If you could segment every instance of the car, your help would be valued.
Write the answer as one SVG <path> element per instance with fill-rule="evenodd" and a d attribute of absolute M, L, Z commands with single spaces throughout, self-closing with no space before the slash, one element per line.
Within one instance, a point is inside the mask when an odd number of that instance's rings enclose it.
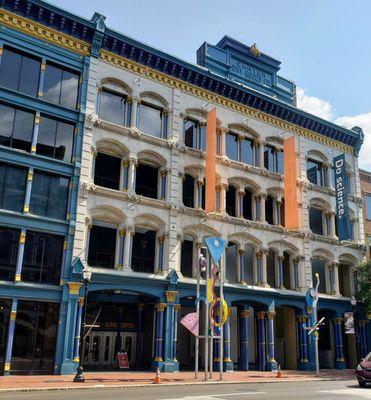
<path fill-rule="evenodd" d="M 356 368 L 355 373 L 357 377 L 358 381 L 360 387 L 366 387 L 367 383 L 371 383 L 371 352 L 364 358 L 362 358 Z"/>

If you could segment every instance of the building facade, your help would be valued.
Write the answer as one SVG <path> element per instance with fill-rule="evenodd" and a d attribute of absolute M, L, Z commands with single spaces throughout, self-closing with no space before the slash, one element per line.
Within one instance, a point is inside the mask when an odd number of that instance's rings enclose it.
<path fill-rule="evenodd" d="M 371 255 L 370 251 L 371 239 L 371 172 L 364 170 L 360 170 L 360 179 L 361 187 L 363 202 L 363 208 L 364 228 L 365 242 L 367 254 L 367 259 L 369 260 Z"/>
<path fill-rule="evenodd" d="M 296 109 L 294 83 L 278 75 L 280 62 L 260 52 L 256 45 L 249 47 L 225 36 L 216 46 L 204 43 L 197 52 L 198 65 L 187 63 L 107 28 L 103 16 L 96 14 L 87 21 L 36 0 L 25 3 L 6 1 L 0 10 L 3 50 L 0 72 L 2 104 L 35 112 L 30 151 L 13 145 L 20 129 L 14 128 L 0 148 L 3 182 L 6 194 L 9 165 L 28 165 L 28 179 L 16 194 L 23 207 L 13 211 L 14 197 L 2 200 L 0 222 L 5 252 L 2 258 L 0 290 L 2 327 L 0 344 L 6 372 L 18 371 L 20 363 L 35 372 L 53 369 L 57 373 L 72 373 L 78 361 L 83 288 L 80 269 L 88 264 L 93 270 L 87 305 L 88 329 L 82 364 L 91 369 L 117 369 L 117 351 L 127 351 L 132 369 L 147 369 L 158 366 L 165 371 L 194 368 L 194 338 L 178 321 L 195 308 L 196 269 L 199 252 L 205 252 L 203 239 L 208 236 L 222 237 L 228 244 L 222 259 L 225 273 L 225 296 L 231 315 L 224 327 L 224 362 L 226 370 L 271 369 L 278 363 L 286 369 L 314 369 L 313 340 L 304 330 L 311 322 L 310 310 L 306 307 L 306 293 L 316 272 L 320 277 L 319 315 L 326 317 L 320 338 L 320 361 L 323 368 L 343 368 L 354 365 L 358 356 L 367 353 L 366 320 L 360 315 L 358 321 L 359 340 L 344 334 L 343 313 L 352 310 L 350 300 L 354 292 L 354 268 L 364 255 L 364 226 L 357 156 L 364 136 L 358 127 L 348 130 Z M 215 106 L 217 113 L 216 213 L 205 213 L 205 113 Z M 351 234 L 347 241 L 338 241 L 333 157 L 345 153 Z M 11 52 L 40 58 L 40 83 L 34 95 L 24 96 L 22 89 L 22 61 L 17 80 L 13 71 L 2 73 L 4 54 Z M 285 228 L 285 216 L 293 205 L 285 202 L 283 150 L 285 140 L 294 138 L 296 166 L 297 229 Z M 79 83 L 75 109 L 48 103 L 47 81 L 52 88 L 50 96 L 55 96 L 56 75 L 46 79 L 49 62 L 54 69 L 64 67 L 68 73 L 76 72 Z M 58 159 L 58 132 L 67 130 L 58 123 L 75 123 L 71 159 Z M 61 189 L 51 190 L 51 183 L 37 183 L 44 172 L 65 177 L 69 192 L 64 206 Z M 59 269 L 46 243 L 50 235 L 57 235 L 65 243 Z M 38 137 L 50 137 L 53 117 L 57 121 L 55 145 L 38 141 Z M 31 247 L 35 253 L 32 275 L 28 270 Z M 220 343 L 214 341 L 214 359 L 217 363 Z M 18 83 L 8 91 L 8 81 Z M 25 334 L 25 319 L 31 327 Z M 43 120 L 48 120 L 47 128 L 42 129 Z M 41 46 L 40 35 L 48 45 Z M 32 355 L 23 352 L 30 347 Z M 33 239 L 38 232 L 43 238 Z M 27 246 L 29 236 L 34 242 Z"/>

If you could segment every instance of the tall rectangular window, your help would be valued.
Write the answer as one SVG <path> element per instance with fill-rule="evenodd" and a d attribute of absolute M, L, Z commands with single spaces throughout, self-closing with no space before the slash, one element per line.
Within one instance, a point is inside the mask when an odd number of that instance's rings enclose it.
<path fill-rule="evenodd" d="M 5 47 L 2 56 L 0 70 L 0 86 L 21 92 L 31 96 L 36 96 L 38 91 L 41 62 L 37 59 L 23 53 Z"/>
<path fill-rule="evenodd" d="M 77 105 L 78 92 L 79 86 L 79 76 L 78 74 L 50 64 L 46 64 L 43 92 L 43 99 L 50 102 L 69 108 L 75 109 Z"/>
<path fill-rule="evenodd" d="M 116 93 L 107 90 L 103 90 L 100 94 L 99 115 L 102 119 L 119 125 L 126 125 L 126 118 L 127 98 L 125 95 Z"/>
<path fill-rule="evenodd" d="M 62 219 L 66 219 L 66 212 L 69 190 L 69 179 L 64 177 L 57 176 L 36 171 L 34 174 L 33 179 L 30 206 L 30 212 L 37 215 L 45 216 L 51 218 Z"/>
<path fill-rule="evenodd" d="M 19 236 L 20 232 L 19 230 L 12 229 L 4 227 L 0 227 L 0 280 L 14 281 L 14 278 L 16 266 L 18 251 Z"/>
<path fill-rule="evenodd" d="M 149 104 L 145 103 L 141 103 L 139 107 L 139 124 L 138 126 L 139 130 L 150 135 L 161 138 L 162 136 L 163 114 L 161 109 Z"/>
<path fill-rule="evenodd" d="M 39 130 L 37 144 L 37 154 L 43 155 L 49 157 L 54 158 L 68 162 L 71 162 L 73 148 L 74 130 L 75 126 L 72 124 L 60 121 L 53 118 L 42 116 L 40 120 Z"/>
<path fill-rule="evenodd" d="M 253 141 L 249 139 L 245 139 L 240 141 L 240 159 L 239 161 L 243 162 L 243 163 L 252 165 L 253 163 L 253 153 L 254 149 L 253 145 Z"/>
<path fill-rule="evenodd" d="M 90 266 L 106 268 L 114 268 L 116 243 L 117 230 L 113 228 L 97 226 L 95 224 L 90 231 L 89 242 L 88 263 Z"/>
<path fill-rule="evenodd" d="M 365 194 L 365 204 L 366 218 L 367 220 L 371 220 L 371 194 Z"/>
<path fill-rule="evenodd" d="M 1 104 L 0 105 L 0 145 L 27 151 L 29 152 L 31 148 L 32 137 L 35 117 L 33 113 L 28 112 Z"/>
<path fill-rule="evenodd" d="M 187 147 L 193 148 L 204 151 L 206 146 L 206 135 L 205 126 L 199 122 L 191 119 L 184 119 L 184 142 Z"/>
<path fill-rule="evenodd" d="M 322 210 L 317 208 L 311 207 L 309 211 L 309 215 L 310 229 L 311 229 L 313 233 L 321 235 L 325 234 L 324 233 L 323 229 L 323 225 L 322 214 L 323 214 Z"/>
<path fill-rule="evenodd" d="M 27 231 L 23 261 L 21 280 L 25 282 L 42 283 L 54 285 L 58 285 L 60 277 L 62 261 L 64 237 L 40 232 Z"/>
<path fill-rule="evenodd" d="M 226 154 L 228 158 L 238 161 L 239 160 L 238 153 L 238 136 L 234 134 L 230 133 L 226 133 Z"/>
<path fill-rule="evenodd" d="M 117 157 L 112 156 L 101 153 L 98 153 L 95 160 L 95 166 L 94 183 L 97 185 L 117 190 L 119 190 L 120 184 L 120 179 L 121 171 L 120 173 L 121 165 L 121 159 Z"/>
<path fill-rule="evenodd" d="M 323 166 L 321 162 L 316 161 L 309 159 L 308 158 L 307 165 L 307 177 L 309 181 L 310 182 L 316 185 L 323 186 L 324 184 L 324 175 Z"/>
<path fill-rule="evenodd" d="M 5 164 L 0 164 L 0 208 L 12 211 L 20 212 L 23 210 L 27 176 L 27 169 L 19 167 L 12 166 Z"/>

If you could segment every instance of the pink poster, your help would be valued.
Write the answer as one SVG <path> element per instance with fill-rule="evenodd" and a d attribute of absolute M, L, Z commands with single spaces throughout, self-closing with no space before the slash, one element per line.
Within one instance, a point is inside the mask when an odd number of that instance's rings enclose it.
<path fill-rule="evenodd" d="M 199 332 L 199 322 L 197 318 L 197 313 L 189 313 L 180 320 L 180 323 L 186 328 L 194 335 L 197 336 Z"/>

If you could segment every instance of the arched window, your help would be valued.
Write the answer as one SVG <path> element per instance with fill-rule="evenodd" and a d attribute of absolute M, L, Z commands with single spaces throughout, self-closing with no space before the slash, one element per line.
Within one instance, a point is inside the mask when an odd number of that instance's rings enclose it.
<path fill-rule="evenodd" d="M 196 149 L 200 150 L 205 151 L 206 145 L 206 133 L 205 124 L 198 121 L 187 117 L 184 121 L 184 140 L 185 146 Z"/>
<path fill-rule="evenodd" d="M 113 156 L 98 152 L 95 160 L 94 177 L 94 183 L 97 185 L 117 190 L 119 190 L 120 185 L 121 165 L 121 158 Z"/>
<path fill-rule="evenodd" d="M 185 174 L 183 181 L 183 204 L 187 207 L 195 208 L 195 181 L 194 177 L 188 174 Z"/>
<path fill-rule="evenodd" d="M 339 284 L 339 290 L 340 294 L 347 297 L 351 297 L 352 295 L 351 274 L 352 269 L 350 265 L 344 263 L 340 263 L 338 268 Z"/>
<path fill-rule="evenodd" d="M 155 166 L 139 161 L 136 171 L 136 181 L 135 192 L 139 195 L 152 198 L 158 198 L 158 188 L 159 172 L 159 168 Z"/>
<path fill-rule="evenodd" d="M 276 287 L 275 275 L 276 265 L 276 254 L 273 249 L 269 249 L 269 251 L 267 255 L 267 282 L 270 287 Z"/>
<path fill-rule="evenodd" d="M 318 273 L 319 275 L 320 282 L 319 287 L 318 289 L 319 293 L 326 293 L 326 260 L 319 258 L 314 258 L 311 263 L 312 269 L 312 279 L 313 285 L 315 285 L 317 281 L 316 282 L 315 274 Z"/>
<path fill-rule="evenodd" d="M 281 174 L 283 173 L 283 151 L 272 145 L 268 144 L 264 146 L 264 167 L 269 171 Z"/>
<path fill-rule="evenodd" d="M 130 114 L 130 108 L 128 100 L 128 95 L 124 93 L 107 88 L 104 87 L 101 91 L 99 97 L 99 117 L 104 120 L 118 125 L 126 126 L 129 124 Z"/>
<path fill-rule="evenodd" d="M 254 143 L 253 139 L 238 134 L 230 131 L 226 135 L 226 153 L 227 157 L 233 160 L 241 162 L 252 165 L 254 164 Z"/>
<path fill-rule="evenodd" d="M 245 190 L 245 194 L 243 198 L 243 216 L 244 218 L 249 220 L 253 220 L 253 210 L 252 193 L 250 190 L 246 189 Z"/>
<path fill-rule="evenodd" d="M 88 264 L 91 266 L 104 268 L 113 269 L 115 265 L 115 254 L 116 246 L 117 228 L 106 224 L 94 223 L 90 231 L 89 238 Z"/>
<path fill-rule="evenodd" d="M 274 223 L 274 198 L 270 195 L 268 195 L 265 202 L 265 214 L 266 220 L 269 224 L 273 225 Z"/>
<path fill-rule="evenodd" d="M 228 215 L 235 217 L 237 216 L 236 211 L 236 190 L 233 186 L 229 185 L 226 191 L 226 211 Z"/>
<path fill-rule="evenodd" d="M 232 242 L 228 242 L 228 244 L 225 250 L 226 258 L 225 265 L 226 263 L 226 277 L 230 283 L 237 283 L 237 246 L 236 244 Z"/>
<path fill-rule="evenodd" d="M 322 186 L 326 186 L 326 176 L 324 167 L 322 162 L 317 160 L 312 159 L 308 159 L 307 162 L 307 177 L 309 181 L 310 182 L 316 185 Z"/>
<path fill-rule="evenodd" d="M 323 210 L 315 207 L 311 207 L 309 210 L 309 216 L 310 228 L 314 234 L 324 235 Z"/>
<path fill-rule="evenodd" d="M 156 240 L 156 236 L 157 232 L 152 230 L 139 227 L 135 227 L 135 234 L 133 238 L 132 251 L 132 267 L 133 271 L 138 272 L 153 273 L 155 266 Z"/>
<path fill-rule="evenodd" d="M 165 108 L 165 104 L 163 100 L 158 98 L 155 94 L 145 93 L 141 95 L 141 100 L 138 106 L 138 112 L 137 116 L 138 120 L 138 126 L 139 130 L 147 134 L 160 138 L 167 139 L 168 121 L 168 113 Z"/>
<path fill-rule="evenodd" d="M 181 248 L 181 272 L 184 277 L 187 277 L 192 278 L 193 274 L 193 240 L 192 236 L 188 235 L 185 235 Z"/>
<path fill-rule="evenodd" d="M 283 260 L 283 286 L 287 289 L 291 289 L 291 258 L 289 253 L 288 252 L 284 252 L 283 255 L 284 259 Z"/>

